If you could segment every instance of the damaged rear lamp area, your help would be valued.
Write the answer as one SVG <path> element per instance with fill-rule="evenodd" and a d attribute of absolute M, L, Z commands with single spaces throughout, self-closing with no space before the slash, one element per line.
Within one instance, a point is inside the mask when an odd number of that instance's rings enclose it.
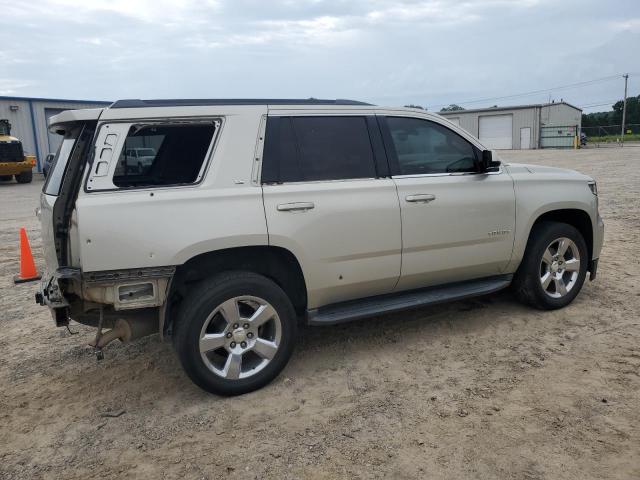
<path fill-rule="evenodd" d="M 149 268 L 121 270 L 98 272 L 90 272 L 83 275 L 82 297 L 86 300 L 105 305 L 112 305 L 115 310 L 123 310 L 141 308 L 158 307 L 164 304 L 169 279 L 173 276 L 176 267 L 155 267 Z"/>
<path fill-rule="evenodd" d="M 144 301 L 147 300 L 151 300 L 155 297 L 154 292 L 154 284 L 149 282 L 135 284 L 123 285 L 118 287 L 118 300 L 123 303 Z"/>

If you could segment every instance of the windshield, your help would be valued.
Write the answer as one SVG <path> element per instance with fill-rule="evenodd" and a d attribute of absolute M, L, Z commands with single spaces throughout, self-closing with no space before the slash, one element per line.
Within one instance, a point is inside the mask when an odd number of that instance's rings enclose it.
<path fill-rule="evenodd" d="M 65 171 L 67 163 L 81 129 L 79 127 L 69 130 L 66 134 L 52 162 L 52 166 L 46 182 L 43 188 L 45 194 L 57 196 L 59 194 L 60 188 Z"/>
<path fill-rule="evenodd" d="M 138 156 L 154 156 L 157 154 L 156 153 L 153 149 L 149 148 L 141 148 L 137 150 L 138 154 Z"/>

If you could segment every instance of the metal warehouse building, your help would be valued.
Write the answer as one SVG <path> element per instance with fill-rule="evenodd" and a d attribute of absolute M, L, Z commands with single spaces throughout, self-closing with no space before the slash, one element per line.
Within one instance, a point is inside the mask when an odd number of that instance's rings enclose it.
<path fill-rule="evenodd" d="M 76 100 L 18 97 L 0 96 L 0 119 L 8 119 L 12 126 L 11 135 L 19 138 L 22 142 L 25 154 L 32 154 L 37 156 L 37 170 L 41 171 L 42 163 L 48 153 L 55 153 L 61 140 L 59 135 L 49 133 L 47 126 L 50 117 L 64 110 L 90 108 L 100 108 L 110 104 L 111 102 Z"/>
<path fill-rule="evenodd" d="M 557 103 L 551 103 L 469 110 L 463 110 L 444 112 L 438 112 L 450 121 L 457 124 L 478 138 L 487 148 L 495 149 L 573 148 L 581 127 L 582 110 L 562 101 Z"/>

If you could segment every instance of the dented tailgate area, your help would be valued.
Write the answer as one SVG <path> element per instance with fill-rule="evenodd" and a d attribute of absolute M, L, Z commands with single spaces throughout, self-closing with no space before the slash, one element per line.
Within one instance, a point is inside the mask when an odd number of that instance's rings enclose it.
<path fill-rule="evenodd" d="M 52 130 L 65 136 L 54 162 L 52 174 L 48 179 L 41 195 L 41 204 L 38 214 L 42 226 L 47 270 L 41 282 L 41 289 L 36 295 L 36 302 L 50 308 L 56 327 L 68 326 L 70 319 L 99 328 L 94 343 L 101 357 L 100 349 L 114 339 L 126 341 L 157 332 L 162 326 L 163 313 L 159 307 L 164 304 L 170 280 L 175 271 L 175 267 L 136 268 L 95 272 L 83 272 L 81 268 L 76 202 L 86 170 L 93 164 L 94 149 L 93 145 L 99 113 L 95 121 L 68 121 L 52 126 Z M 64 112 L 63 117 L 73 112 Z"/>
<path fill-rule="evenodd" d="M 49 307 L 57 326 L 67 326 L 70 320 L 99 328 L 94 345 L 99 349 L 115 338 L 125 341 L 166 330 L 167 298 L 176 267 L 198 253 L 193 248 L 212 249 L 206 242 L 225 229 L 223 224 L 205 224 L 196 232 L 203 238 L 193 246 L 194 220 L 215 214 L 210 208 L 221 202 L 203 202 L 199 198 L 207 193 L 195 188 L 202 183 L 224 122 L 222 116 L 209 114 L 183 118 L 125 109 L 107 116 L 104 110 L 67 111 L 52 117 L 50 131 L 65 135 L 41 195 L 39 216 L 42 228 L 47 270 L 35 301 Z M 247 196 L 246 184 L 239 182 L 238 191 L 226 191 L 224 195 L 239 196 L 263 220 L 264 214 L 260 197 Z M 245 121 L 258 124 L 261 117 L 257 115 L 236 116 L 233 121 L 238 129 L 246 129 Z M 143 150 L 148 153 L 143 162 L 136 153 Z M 253 145 L 246 145 L 247 152 L 253 156 Z M 236 225 L 234 218 L 225 216 L 226 221 Z M 254 224 L 246 224 L 247 231 L 254 228 Z M 263 237 L 266 244 L 266 224 Z"/>

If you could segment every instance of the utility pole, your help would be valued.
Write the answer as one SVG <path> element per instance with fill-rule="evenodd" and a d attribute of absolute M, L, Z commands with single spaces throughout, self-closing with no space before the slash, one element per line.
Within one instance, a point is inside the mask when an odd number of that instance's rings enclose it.
<path fill-rule="evenodd" d="M 623 107 L 622 117 L 621 136 L 621 140 L 622 144 L 624 143 L 625 127 L 626 116 L 627 96 L 627 92 L 628 74 L 624 74 L 623 77 L 625 80 L 624 94 Z"/>

